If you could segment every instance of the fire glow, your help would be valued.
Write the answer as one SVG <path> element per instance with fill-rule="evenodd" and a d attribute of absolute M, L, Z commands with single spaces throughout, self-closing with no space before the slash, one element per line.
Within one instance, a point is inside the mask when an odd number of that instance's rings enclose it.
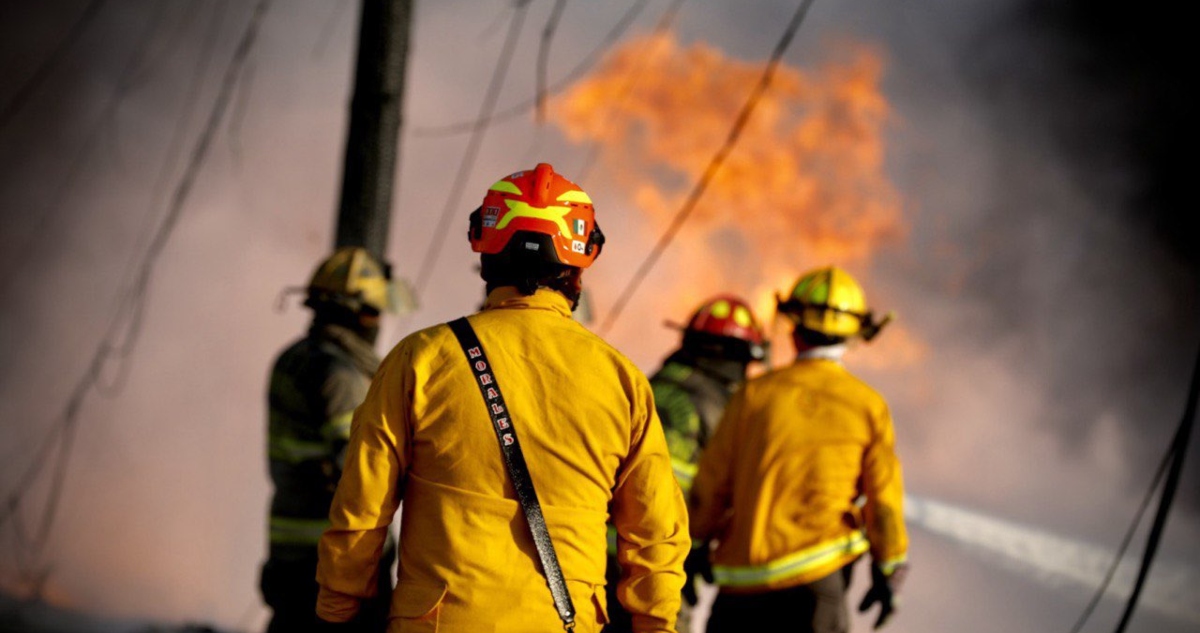
<path fill-rule="evenodd" d="M 746 295 L 762 319 L 772 319 L 775 293 L 788 291 L 799 271 L 831 263 L 848 268 L 870 288 L 864 275 L 875 253 L 883 246 L 903 242 L 907 232 L 900 197 L 885 173 L 884 131 L 891 114 L 880 87 L 884 64 L 880 53 L 863 44 L 841 43 L 831 47 L 831 58 L 810 72 L 782 63 L 733 149 L 709 185 L 668 257 L 686 280 L 704 283 L 676 283 L 655 293 L 662 298 L 655 308 L 686 306 L 659 314 L 682 314 L 719 290 Z M 550 116 L 572 142 L 601 144 L 607 170 L 646 218 L 644 229 L 657 236 L 674 215 L 728 134 L 732 123 L 763 72 L 761 63 L 735 60 L 702 41 L 685 46 L 668 33 L 634 39 L 612 53 L 595 73 L 576 84 L 556 102 Z M 901 365 L 921 359 L 924 345 L 911 332 L 892 325 L 889 337 L 904 343 L 892 353 L 876 354 Z M 624 90 L 632 75 L 639 79 L 631 91 Z"/>

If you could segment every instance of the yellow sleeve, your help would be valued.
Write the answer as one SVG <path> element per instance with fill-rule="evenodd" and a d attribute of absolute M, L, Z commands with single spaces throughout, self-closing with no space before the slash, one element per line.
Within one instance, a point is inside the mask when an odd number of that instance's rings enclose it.
<path fill-rule="evenodd" d="M 862 480 L 866 503 L 864 507 L 864 517 L 874 563 L 882 568 L 885 574 L 890 574 L 897 565 L 906 562 L 907 548 L 907 536 L 903 516 L 903 488 L 901 466 L 895 450 L 894 426 L 887 405 L 881 405 L 872 414 L 873 439 L 864 454 Z"/>
<path fill-rule="evenodd" d="M 673 633 L 681 601 L 681 593 L 684 582 L 683 563 L 690 548 L 686 508 L 681 491 L 674 477 L 664 435 L 654 407 L 652 391 L 643 377 L 634 384 L 632 393 L 633 427 L 629 453 L 621 468 L 614 491 L 612 506 L 613 523 L 617 532 L 617 558 L 622 568 L 622 576 L 617 587 L 617 598 L 632 616 L 633 630 L 642 633 Z"/>
<path fill-rule="evenodd" d="M 316 610 L 320 617 L 331 622 L 345 622 L 355 617 L 362 599 L 373 596 L 376 590 L 377 569 L 389 526 L 401 500 L 401 487 L 409 462 L 407 442 L 410 423 L 412 378 L 411 351 L 402 343 L 381 365 L 361 405 L 355 410 L 349 443 L 345 455 L 345 464 L 330 510 L 330 525 L 320 540 L 317 581 L 320 586 Z"/>
<path fill-rule="evenodd" d="M 703 541 L 718 538 L 728 519 L 728 513 L 731 506 L 733 464 L 736 450 L 735 442 L 739 434 L 737 430 L 742 425 L 741 418 L 744 410 L 745 390 L 744 385 L 731 399 L 713 436 L 701 453 L 696 476 L 693 482 L 690 501 L 690 521 L 692 538 Z"/>

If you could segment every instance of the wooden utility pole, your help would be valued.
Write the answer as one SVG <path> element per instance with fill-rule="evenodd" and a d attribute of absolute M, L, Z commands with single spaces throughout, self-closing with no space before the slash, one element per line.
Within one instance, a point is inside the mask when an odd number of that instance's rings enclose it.
<path fill-rule="evenodd" d="M 362 0 L 355 80 L 345 152 L 343 178 L 334 246 L 362 246 L 384 262 L 389 230 L 392 195 L 399 160 L 398 141 L 402 120 L 401 111 L 413 0 Z"/>

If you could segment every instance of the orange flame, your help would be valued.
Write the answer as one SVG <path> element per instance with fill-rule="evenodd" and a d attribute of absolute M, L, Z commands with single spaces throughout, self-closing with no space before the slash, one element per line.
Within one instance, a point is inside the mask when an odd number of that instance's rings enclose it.
<path fill-rule="evenodd" d="M 883 72 L 882 55 L 865 45 L 845 43 L 834 47 L 835 55 L 812 72 L 781 64 L 734 148 L 708 187 L 668 254 L 690 278 L 656 293 L 671 306 L 693 307 L 707 296 L 722 291 L 745 295 L 763 322 L 771 323 L 775 292 L 787 292 L 795 278 L 808 268 L 831 263 L 863 271 L 879 248 L 902 240 L 907 232 L 898 195 L 885 173 L 884 130 L 891 112 L 879 86 Z M 594 74 L 579 83 L 556 102 L 550 117 L 573 142 L 598 142 L 605 148 L 606 168 L 649 220 L 645 228 L 656 237 L 677 210 L 728 135 L 731 125 L 762 73 L 762 65 L 728 58 L 723 52 L 700 41 L 685 48 L 670 33 L 634 39 L 614 52 Z M 619 99 L 633 73 L 640 77 L 634 89 Z"/>

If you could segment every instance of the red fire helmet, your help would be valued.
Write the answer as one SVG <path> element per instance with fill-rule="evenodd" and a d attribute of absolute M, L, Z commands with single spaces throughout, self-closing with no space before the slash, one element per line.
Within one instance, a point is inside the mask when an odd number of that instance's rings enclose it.
<path fill-rule="evenodd" d="M 596 222 L 592 200 L 580 187 L 554 171 L 550 164 L 540 163 L 533 169 L 514 173 L 493 184 L 485 195 L 482 206 L 471 214 L 469 237 L 474 253 L 497 254 L 511 248 L 527 251 L 549 261 L 579 268 L 589 267 L 599 254 L 605 239 Z"/>

